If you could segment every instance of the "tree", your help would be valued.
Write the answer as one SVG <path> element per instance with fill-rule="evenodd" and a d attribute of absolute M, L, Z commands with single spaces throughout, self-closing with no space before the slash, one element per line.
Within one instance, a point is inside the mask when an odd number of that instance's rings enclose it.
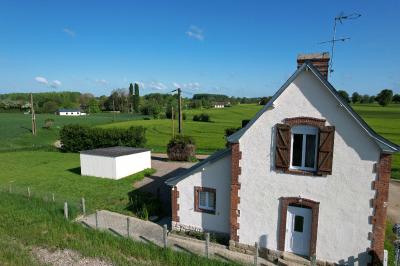
<path fill-rule="evenodd" d="M 55 113 L 59 107 L 57 103 L 53 101 L 48 101 L 44 103 L 42 108 L 42 112 L 45 113 Z"/>
<path fill-rule="evenodd" d="M 129 90 L 129 100 L 130 104 L 131 108 L 130 106 L 130 111 L 133 112 L 134 100 L 133 89 L 133 85 L 134 84 L 130 83 Z"/>
<path fill-rule="evenodd" d="M 346 91 L 342 90 L 339 90 L 338 93 L 341 97 L 341 98 L 347 102 L 348 103 L 350 103 L 350 100 L 349 95 Z"/>
<path fill-rule="evenodd" d="M 383 89 L 376 97 L 376 99 L 381 106 L 387 106 L 392 100 L 393 95 L 393 91 L 388 89 Z"/>
<path fill-rule="evenodd" d="M 272 97 L 268 96 L 269 97 L 262 97 L 259 103 L 261 105 L 266 105 Z"/>
<path fill-rule="evenodd" d="M 396 103 L 400 103 L 400 94 L 395 94 L 392 99 L 392 101 Z"/>
<path fill-rule="evenodd" d="M 369 103 L 370 96 L 366 94 L 364 95 L 363 95 L 361 99 L 361 103 L 364 104 Z"/>
<path fill-rule="evenodd" d="M 137 114 L 139 111 L 140 99 L 139 90 L 139 86 L 136 82 L 134 88 L 135 89 L 134 102 L 134 109 Z"/>
<path fill-rule="evenodd" d="M 94 98 L 93 98 L 89 100 L 88 107 L 88 112 L 91 113 L 99 113 L 100 111 L 99 105 L 98 101 Z"/>
<path fill-rule="evenodd" d="M 375 100 L 375 96 L 370 96 L 369 101 L 369 103 L 374 103 L 376 99 Z"/>
<path fill-rule="evenodd" d="M 351 100 L 353 104 L 354 104 L 361 101 L 361 95 L 356 92 L 354 92 L 351 97 Z"/>

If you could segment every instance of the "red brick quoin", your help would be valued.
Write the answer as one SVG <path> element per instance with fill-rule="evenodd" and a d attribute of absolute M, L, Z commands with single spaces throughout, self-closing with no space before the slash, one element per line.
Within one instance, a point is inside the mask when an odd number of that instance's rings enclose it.
<path fill-rule="evenodd" d="M 391 154 L 381 154 L 379 162 L 377 166 L 378 177 L 374 184 L 374 188 L 376 191 L 374 202 L 374 214 L 371 221 L 373 225 L 372 239 L 372 243 L 370 253 L 372 257 L 372 265 L 382 265 L 384 254 L 384 245 L 385 233 L 386 219 L 387 209 L 386 204 L 388 200 L 389 183 L 391 174 Z"/>
<path fill-rule="evenodd" d="M 179 222 L 180 220 L 178 214 L 179 206 L 178 201 L 179 195 L 179 191 L 178 191 L 176 186 L 174 186 L 171 191 L 171 197 L 172 221 L 175 222 Z"/>
<path fill-rule="evenodd" d="M 241 173 L 241 169 L 239 164 L 241 157 L 241 153 L 239 149 L 239 143 L 232 143 L 231 146 L 232 155 L 231 164 L 231 198 L 230 221 L 230 239 L 234 241 L 239 242 L 238 229 L 240 228 L 238 220 L 240 213 L 238 206 L 240 202 L 239 193 L 240 188 L 239 177 Z"/>

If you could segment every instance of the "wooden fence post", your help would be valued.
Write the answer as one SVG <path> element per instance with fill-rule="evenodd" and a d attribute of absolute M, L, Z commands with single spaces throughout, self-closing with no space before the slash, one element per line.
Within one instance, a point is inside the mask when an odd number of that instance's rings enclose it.
<path fill-rule="evenodd" d="M 9 193 L 12 193 L 12 186 L 10 182 L 9 187 Z"/>
<path fill-rule="evenodd" d="M 207 258 L 209 258 L 209 249 L 210 235 L 211 234 L 207 233 L 205 235 L 206 240 L 205 238 L 205 253 Z"/>
<path fill-rule="evenodd" d="M 255 250 L 254 261 L 254 265 L 258 266 L 256 265 L 258 265 L 258 255 L 259 257 L 258 248 L 258 242 L 255 242 Z"/>
<path fill-rule="evenodd" d="M 167 248 L 167 230 L 168 232 L 167 226 L 168 225 L 164 224 L 163 229 L 163 242 L 164 248 Z"/>
<path fill-rule="evenodd" d="M 28 194 L 28 198 L 32 197 L 31 196 L 31 194 L 30 187 L 27 188 Z"/>
<path fill-rule="evenodd" d="M 66 201 L 64 204 L 64 215 L 67 220 L 68 218 L 68 204 Z"/>
<path fill-rule="evenodd" d="M 52 195 L 52 201 L 55 202 L 55 196 L 53 192 Z"/>
<path fill-rule="evenodd" d="M 128 239 L 130 236 L 130 219 L 131 218 L 127 217 L 127 235 Z"/>
<path fill-rule="evenodd" d="M 82 212 L 84 216 L 86 213 L 85 200 L 83 196 L 81 199 L 81 202 Z"/>
<path fill-rule="evenodd" d="M 98 222 L 98 212 L 96 209 L 95 218 L 95 224 L 97 230 L 99 225 Z"/>

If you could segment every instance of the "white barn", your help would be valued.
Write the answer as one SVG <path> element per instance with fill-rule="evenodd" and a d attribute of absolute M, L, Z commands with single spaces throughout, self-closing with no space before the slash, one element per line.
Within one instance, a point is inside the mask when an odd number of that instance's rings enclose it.
<path fill-rule="evenodd" d="M 292 253 L 331 264 L 366 265 L 370 262 L 377 263 L 383 261 L 387 200 L 391 166 L 391 154 L 399 152 L 400 147 L 375 133 L 339 95 L 327 79 L 329 55 L 325 53 L 298 56 L 298 69 L 254 118 L 243 128 L 228 138 L 229 148 L 213 155 L 191 168 L 187 172 L 165 181 L 171 188 L 172 227 L 177 230 L 209 231 L 229 235 L 231 249 L 241 251 L 253 249 L 255 241 L 259 243 L 261 256 L 271 259 L 280 259 L 287 253 Z"/>
<path fill-rule="evenodd" d="M 150 150 L 140 148 L 122 147 L 118 146 L 116 147 L 102 148 L 90 150 L 82 151 L 80 153 L 81 175 L 86 176 L 92 176 L 113 179 L 119 179 L 137 173 L 146 169 L 151 168 L 151 154 Z"/>
<path fill-rule="evenodd" d="M 78 116 L 85 115 L 87 114 L 83 112 L 82 113 L 80 109 L 61 109 L 57 110 L 56 114 L 62 116 Z"/>

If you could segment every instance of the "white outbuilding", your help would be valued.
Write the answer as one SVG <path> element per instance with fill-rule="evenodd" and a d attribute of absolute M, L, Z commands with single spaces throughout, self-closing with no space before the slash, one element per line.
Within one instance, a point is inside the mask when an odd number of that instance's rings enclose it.
<path fill-rule="evenodd" d="M 81 151 L 80 155 L 81 175 L 86 176 L 93 176 L 112 179 L 119 179 L 139 172 L 146 169 L 151 168 L 151 152 L 147 149 L 117 146 L 113 147 L 103 148 Z"/>

